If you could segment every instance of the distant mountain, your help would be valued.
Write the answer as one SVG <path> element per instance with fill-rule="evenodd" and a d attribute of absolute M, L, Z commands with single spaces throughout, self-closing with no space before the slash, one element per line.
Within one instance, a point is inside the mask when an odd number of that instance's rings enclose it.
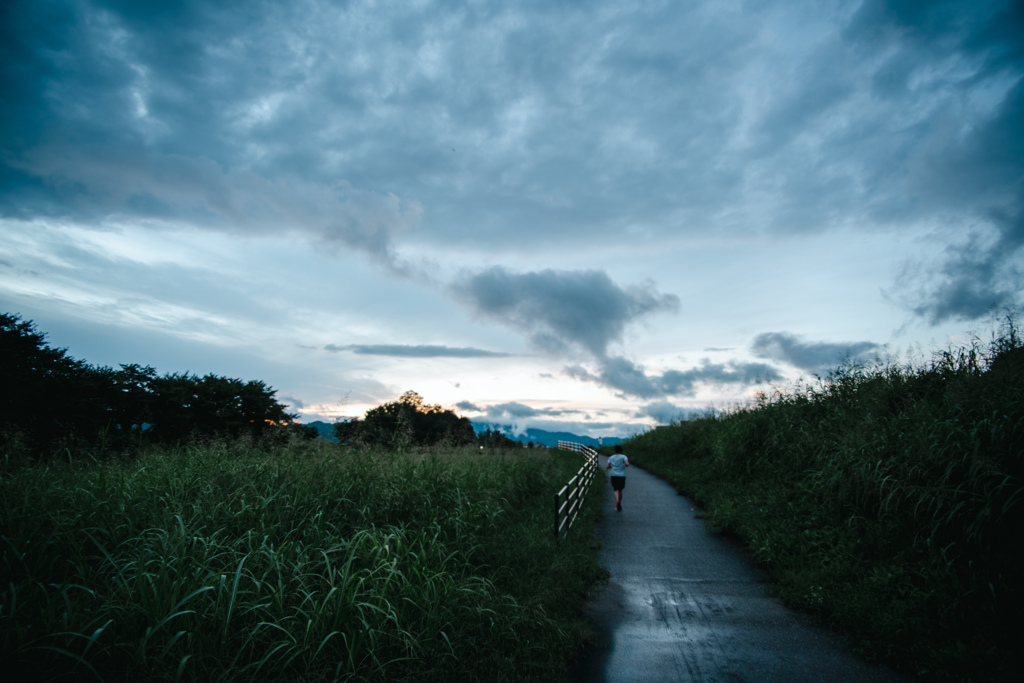
<path fill-rule="evenodd" d="M 558 441 L 568 441 L 594 447 L 601 445 L 613 445 L 627 440 L 625 438 L 613 437 L 603 437 L 599 439 L 567 432 L 555 432 L 534 428 L 527 428 L 525 434 L 515 434 L 513 426 L 495 423 L 471 421 L 475 430 L 478 434 L 489 429 L 498 431 L 512 439 L 525 443 L 530 442 L 542 444 L 549 447 L 555 447 Z"/>
<path fill-rule="evenodd" d="M 528 428 L 525 434 L 513 434 L 513 426 L 494 423 L 471 421 L 475 431 L 478 434 L 489 429 L 498 431 L 512 439 L 524 443 L 532 442 L 550 447 L 556 446 L 558 441 L 569 441 L 593 447 L 601 445 L 613 445 L 624 441 L 627 439 L 615 437 L 606 437 L 599 439 L 587 436 L 583 436 L 567 432 L 555 432 L 534 428 Z M 319 420 L 304 424 L 316 428 L 321 438 L 330 441 L 336 441 L 333 434 L 333 424 Z"/>

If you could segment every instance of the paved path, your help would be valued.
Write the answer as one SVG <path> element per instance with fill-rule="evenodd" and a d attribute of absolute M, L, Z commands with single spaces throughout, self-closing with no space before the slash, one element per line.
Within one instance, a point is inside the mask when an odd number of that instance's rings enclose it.
<path fill-rule="evenodd" d="M 733 542 L 707 531 L 704 522 L 694 517 L 693 504 L 660 479 L 635 467 L 629 467 L 622 512 L 615 511 L 610 484 L 605 484 L 603 514 L 596 531 L 603 543 L 598 558 L 612 573 L 608 583 L 598 588 L 588 606 L 588 615 L 598 632 L 596 646 L 583 654 L 571 677 L 574 681 L 625 683 L 633 681 L 756 682 L 828 681 L 858 683 L 906 681 L 887 669 L 861 661 L 805 616 L 786 609 L 769 591 L 754 563 Z"/>

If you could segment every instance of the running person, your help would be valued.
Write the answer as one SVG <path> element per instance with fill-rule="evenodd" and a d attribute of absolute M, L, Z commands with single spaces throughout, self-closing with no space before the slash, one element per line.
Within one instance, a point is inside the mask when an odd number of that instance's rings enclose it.
<path fill-rule="evenodd" d="M 610 478 L 613 489 L 616 502 L 616 510 L 621 511 L 622 507 L 621 505 L 622 491 L 625 485 L 626 477 L 626 469 L 629 465 L 629 461 L 623 453 L 622 445 L 614 445 L 615 454 L 609 457 L 606 469 L 611 469 L 611 476 Z"/>

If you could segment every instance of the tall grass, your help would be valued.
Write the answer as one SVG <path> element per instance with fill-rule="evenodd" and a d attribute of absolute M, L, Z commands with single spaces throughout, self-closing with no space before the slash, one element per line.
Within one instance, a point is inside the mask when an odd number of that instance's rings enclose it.
<path fill-rule="evenodd" d="M 659 429 L 633 439 L 627 446 L 632 461 L 664 477 L 703 505 L 710 522 L 743 539 L 777 584 L 780 595 L 793 606 L 816 613 L 870 655 L 926 680 L 1016 680 L 1021 665 L 1024 547 L 1024 352 L 1012 322 L 986 347 L 979 343 L 939 354 L 927 366 L 889 364 L 868 368 L 846 364 L 817 385 L 760 398 L 757 404 Z"/>
<path fill-rule="evenodd" d="M 151 450 L 137 459 L 39 464 L 8 460 L 0 470 L 0 668 L 31 673 L 33 679 L 230 681 L 235 680 L 551 680 L 586 631 L 579 615 L 587 590 L 600 576 L 584 531 L 556 546 L 550 526 L 549 496 L 579 465 L 579 457 L 555 452 L 482 453 L 478 450 L 438 452 L 371 452 L 308 442 L 267 449 L 243 441 Z"/>

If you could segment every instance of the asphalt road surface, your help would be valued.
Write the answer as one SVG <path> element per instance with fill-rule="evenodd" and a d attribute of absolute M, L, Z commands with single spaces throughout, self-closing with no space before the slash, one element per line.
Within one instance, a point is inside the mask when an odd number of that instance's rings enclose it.
<path fill-rule="evenodd" d="M 909 680 L 886 668 L 863 661 L 806 616 L 787 609 L 771 592 L 753 561 L 734 542 L 708 531 L 703 521 L 694 517 L 694 504 L 658 478 L 633 466 L 628 469 L 622 512 L 616 512 L 610 484 L 605 483 L 603 513 L 596 532 L 603 543 L 598 556 L 611 573 L 610 581 L 597 589 L 588 606 L 588 615 L 597 633 L 595 646 L 582 653 L 570 676 L 573 681 L 620 683 L 668 681 L 719 682 L 823 682 L 884 683 Z M 601 456 L 602 470 L 607 459 Z"/>

